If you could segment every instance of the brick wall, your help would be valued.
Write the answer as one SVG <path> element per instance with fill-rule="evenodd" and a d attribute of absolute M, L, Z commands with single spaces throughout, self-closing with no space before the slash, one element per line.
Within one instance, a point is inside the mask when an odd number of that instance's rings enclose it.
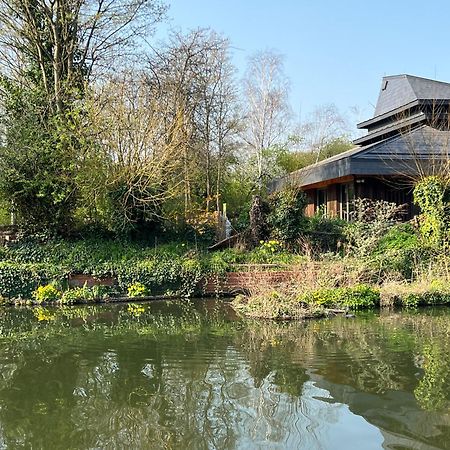
<path fill-rule="evenodd" d="M 206 295 L 220 294 L 225 295 L 230 295 L 249 290 L 258 285 L 262 284 L 276 286 L 298 277 L 298 272 L 288 271 L 263 271 L 259 272 L 251 271 L 246 272 L 230 272 L 220 277 L 215 276 L 207 278 L 200 283 L 200 286 Z"/>
<path fill-rule="evenodd" d="M 109 286 L 114 286 L 117 282 L 115 278 L 111 277 L 106 277 L 96 278 L 91 275 L 79 274 L 74 275 L 70 275 L 68 281 L 69 285 L 73 287 L 82 287 L 85 285 L 91 287 L 96 285 Z"/>

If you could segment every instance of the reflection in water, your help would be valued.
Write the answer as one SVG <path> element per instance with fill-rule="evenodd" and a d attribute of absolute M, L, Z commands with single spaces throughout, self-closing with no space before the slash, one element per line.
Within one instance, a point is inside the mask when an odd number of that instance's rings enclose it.
<path fill-rule="evenodd" d="M 341 318 L 302 323 L 253 322 L 241 320 L 224 304 L 217 302 L 160 302 L 136 306 L 124 305 L 0 310 L 0 448 L 139 448 L 228 449 L 241 448 L 368 449 L 391 448 L 444 449 L 450 441 L 450 352 L 447 345 L 450 329 L 450 316 L 447 310 L 406 313 L 362 314 L 353 320 Z"/>

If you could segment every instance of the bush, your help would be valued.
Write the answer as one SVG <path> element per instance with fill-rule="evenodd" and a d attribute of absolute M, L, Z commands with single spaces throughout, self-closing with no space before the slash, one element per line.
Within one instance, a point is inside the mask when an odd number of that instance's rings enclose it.
<path fill-rule="evenodd" d="M 61 291 L 60 291 L 55 287 L 51 284 L 49 284 L 44 286 L 40 286 L 33 292 L 33 296 L 37 303 L 49 302 L 55 302 L 61 299 L 62 295 Z"/>
<path fill-rule="evenodd" d="M 380 304 L 380 294 L 378 290 L 365 284 L 362 284 L 351 287 L 329 288 L 323 288 L 301 294 L 298 300 L 302 303 L 318 305 L 326 307 L 344 307 L 352 309 L 361 309 L 372 308 Z"/>
<path fill-rule="evenodd" d="M 440 249 L 441 247 L 449 245 L 450 235 L 450 191 L 447 180 L 438 176 L 428 176 L 417 183 L 414 189 L 414 202 L 419 206 L 422 211 L 420 229 L 425 245 Z"/>
<path fill-rule="evenodd" d="M 67 290 L 63 294 L 60 301 L 65 304 L 75 304 L 84 302 L 90 298 L 90 291 L 88 287 L 84 286 L 85 287 L 79 287 Z"/>
<path fill-rule="evenodd" d="M 410 308 L 415 308 L 419 306 L 436 305 L 441 305 L 450 304 L 450 283 L 444 279 L 438 279 L 430 281 L 424 280 L 412 283 L 394 283 L 383 285 L 381 292 L 383 305 L 398 305 Z"/>
<path fill-rule="evenodd" d="M 20 264 L 8 262 L 0 262 L 0 296 L 10 299 L 16 298 L 21 299 L 30 299 L 33 293 L 39 285 L 50 282 L 51 280 L 51 268 L 45 268 L 38 265 L 24 264 Z"/>
<path fill-rule="evenodd" d="M 307 231 L 309 239 L 309 244 L 314 251 L 322 253 L 325 252 L 337 252 L 340 248 L 340 244 L 345 241 L 344 228 L 348 223 L 338 218 L 330 218 L 323 214 L 315 214 L 314 216 L 308 219 Z"/>
<path fill-rule="evenodd" d="M 145 285 L 139 282 L 136 282 L 128 286 L 127 293 L 128 297 L 144 297 L 150 295 L 150 292 Z"/>
<path fill-rule="evenodd" d="M 354 199 L 354 210 L 352 213 L 353 222 L 349 223 L 344 230 L 347 240 L 349 253 L 360 257 L 369 255 L 376 249 L 380 241 L 386 234 L 390 228 L 396 224 L 404 212 L 403 207 L 395 204 L 384 201 L 373 201 L 369 199 Z"/>
<path fill-rule="evenodd" d="M 109 297 L 111 293 L 111 288 L 107 286 L 95 285 L 91 287 L 84 286 L 66 290 L 62 295 L 60 302 L 64 304 L 74 304 L 83 303 L 87 301 L 99 301 Z"/>
<path fill-rule="evenodd" d="M 387 232 L 379 241 L 374 251 L 375 254 L 381 254 L 393 250 L 406 250 L 418 248 L 418 237 L 416 231 L 412 225 L 408 223 L 394 225 L 391 229 L 390 228 Z"/>
<path fill-rule="evenodd" d="M 272 194 L 269 199 L 270 208 L 270 212 L 268 216 L 268 223 L 272 230 L 272 236 L 276 239 L 289 243 L 293 241 L 303 234 L 307 226 L 307 221 L 304 216 L 304 212 L 307 202 L 304 192 L 295 187 L 289 187 L 281 191 Z"/>

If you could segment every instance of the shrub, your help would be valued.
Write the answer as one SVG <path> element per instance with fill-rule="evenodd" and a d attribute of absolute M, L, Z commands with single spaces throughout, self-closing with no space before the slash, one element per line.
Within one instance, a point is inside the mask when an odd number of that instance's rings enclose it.
<path fill-rule="evenodd" d="M 354 199 L 354 210 L 351 215 L 354 221 L 349 223 L 346 227 L 344 231 L 348 244 L 349 253 L 358 256 L 367 256 L 375 250 L 383 236 L 385 236 L 388 230 L 397 223 L 399 219 L 404 212 L 403 206 L 399 206 L 394 203 L 390 203 L 385 201 L 375 201 L 368 199 Z"/>
<path fill-rule="evenodd" d="M 323 214 L 319 213 L 308 219 L 307 231 L 309 239 L 309 244 L 314 251 L 318 253 L 327 252 L 337 252 L 340 248 L 340 244 L 344 242 L 345 238 L 343 230 L 347 223 L 341 219 L 335 218 L 330 218 Z"/>
<path fill-rule="evenodd" d="M 299 300 L 301 303 L 312 304 L 328 307 L 344 307 L 352 309 L 362 309 L 376 307 L 380 302 L 380 294 L 378 290 L 369 286 L 364 284 L 360 284 L 352 287 L 328 288 L 323 288 L 303 293 L 300 295 Z"/>
<path fill-rule="evenodd" d="M 90 295 L 90 291 L 88 287 L 84 286 L 85 287 L 79 287 L 67 290 L 63 293 L 60 302 L 66 304 L 74 304 L 83 302 L 89 299 Z"/>
<path fill-rule="evenodd" d="M 306 205 L 306 197 L 304 192 L 294 187 L 289 187 L 281 191 L 272 194 L 269 199 L 270 208 L 270 212 L 268 216 L 268 223 L 272 230 L 272 234 L 274 238 L 289 243 L 293 241 L 303 234 L 307 226 L 307 221 L 304 216 L 304 212 Z"/>
<path fill-rule="evenodd" d="M 128 297 L 144 297 L 149 295 L 150 293 L 146 286 L 140 282 L 136 282 L 128 286 L 127 293 Z"/>
<path fill-rule="evenodd" d="M 417 233 L 413 226 L 408 223 L 394 225 L 391 229 L 389 229 L 385 235 L 381 237 L 374 251 L 375 254 L 381 254 L 387 251 L 394 250 L 404 250 L 417 248 L 418 244 L 418 238 Z"/>
<path fill-rule="evenodd" d="M 218 229 L 219 217 L 216 211 L 211 212 L 209 211 L 200 210 L 191 212 L 190 216 L 187 221 L 187 224 L 192 227 L 196 234 L 198 238 L 203 242 L 211 244 L 215 240 L 217 233 Z"/>
<path fill-rule="evenodd" d="M 447 280 L 437 279 L 430 282 L 426 280 L 410 283 L 395 283 L 387 284 L 382 287 L 382 303 L 386 305 L 390 305 L 394 304 L 403 306 L 409 308 L 415 308 L 419 306 L 434 305 L 439 305 L 450 304 L 450 284 Z"/>
<path fill-rule="evenodd" d="M 437 248 L 448 245 L 450 237 L 450 189 L 448 188 L 447 181 L 441 177 L 437 176 L 430 176 L 424 178 L 416 184 L 413 194 L 415 203 L 419 206 L 422 211 L 420 229 L 425 245 L 431 246 Z"/>
<path fill-rule="evenodd" d="M 82 287 L 78 287 L 64 291 L 61 298 L 61 303 L 66 304 L 72 304 L 83 303 L 87 301 L 96 301 L 103 300 L 111 295 L 111 288 L 107 286 L 95 285 L 91 287 L 87 287 L 86 285 Z"/>
<path fill-rule="evenodd" d="M 49 284 L 44 286 L 40 286 L 34 291 L 33 296 L 37 303 L 49 302 L 55 302 L 61 299 L 62 293 L 55 287 L 51 284 Z"/>
<path fill-rule="evenodd" d="M 0 262 L 0 295 L 8 299 L 15 298 L 30 299 L 33 293 L 39 285 L 50 282 L 50 278 L 49 274 L 50 270 L 46 270 L 41 266 L 26 264 L 19 264 L 11 262 Z"/>

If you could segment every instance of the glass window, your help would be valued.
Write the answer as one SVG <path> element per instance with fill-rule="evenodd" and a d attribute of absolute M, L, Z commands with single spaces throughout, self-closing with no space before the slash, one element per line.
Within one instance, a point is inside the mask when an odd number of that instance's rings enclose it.
<path fill-rule="evenodd" d="M 317 189 L 316 200 L 316 212 L 322 211 L 323 215 L 327 213 L 327 190 L 325 189 Z"/>

